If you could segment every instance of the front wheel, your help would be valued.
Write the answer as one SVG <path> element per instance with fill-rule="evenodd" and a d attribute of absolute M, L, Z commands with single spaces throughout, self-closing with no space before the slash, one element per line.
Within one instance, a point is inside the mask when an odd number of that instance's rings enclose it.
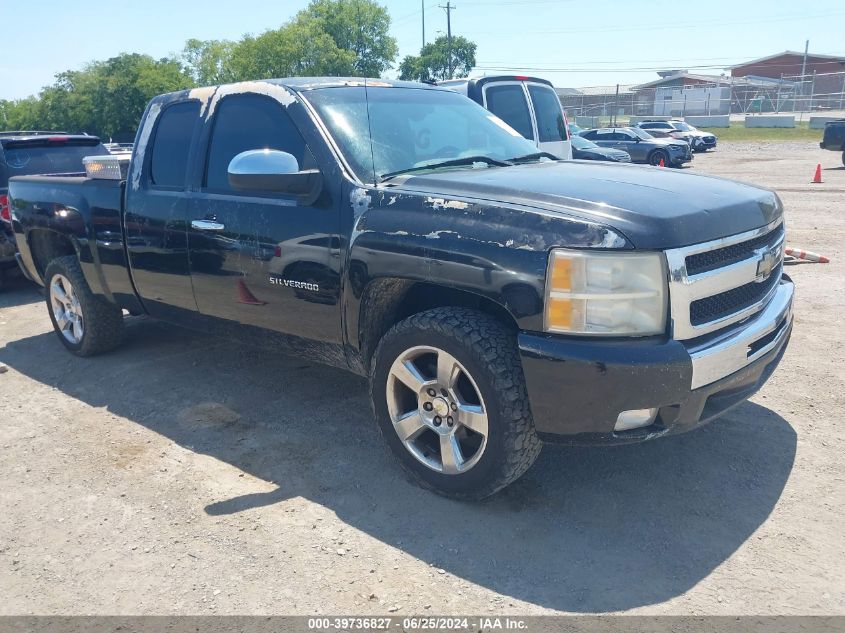
<path fill-rule="evenodd" d="M 653 166 L 658 166 L 662 160 L 664 162 L 664 166 L 669 167 L 669 156 L 667 152 L 663 150 L 655 150 L 649 155 L 648 160 L 649 164 Z"/>
<path fill-rule="evenodd" d="M 462 308 L 440 308 L 417 314 L 394 326 L 383 338 L 376 351 L 371 374 L 371 395 L 376 418 L 383 438 L 407 473 L 419 484 L 445 496 L 462 499 L 479 499 L 489 496 L 516 480 L 533 464 L 541 449 L 531 415 L 515 336 L 497 321 L 481 312 Z"/>
<path fill-rule="evenodd" d="M 93 294 L 88 286 L 75 255 L 54 259 L 47 267 L 44 277 L 47 293 L 47 303 L 48 311 L 56 333 L 63 345 L 71 352 L 79 356 L 91 356 L 111 350 L 118 346 L 122 340 L 123 332 L 123 317 L 120 309 Z"/>

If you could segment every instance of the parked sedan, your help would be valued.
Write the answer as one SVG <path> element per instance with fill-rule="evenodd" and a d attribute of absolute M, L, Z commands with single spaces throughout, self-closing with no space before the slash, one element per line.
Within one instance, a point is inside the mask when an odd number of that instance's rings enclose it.
<path fill-rule="evenodd" d="M 600 128 L 584 132 L 581 136 L 590 140 L 602 147 L 623 150 L 630 155 L 632 162 L 659 165 L 662 160 L 666 166 L 679 166 L 692 160 L 692 153 L 689 145 L 685 142 L 667 138 L 655 138 L 643 129 L 632 127 L 621 127 L 619 128 Z"/>
<path fill-rule="evenodd" d="M 625 151 L 620 149 L 601 147 L 595 143 L 581 136 L 573 135 L 571 137 L 573 159 L 586 160 L 592 160 L 616 162 L 631 162 L 631 156 Z"/>

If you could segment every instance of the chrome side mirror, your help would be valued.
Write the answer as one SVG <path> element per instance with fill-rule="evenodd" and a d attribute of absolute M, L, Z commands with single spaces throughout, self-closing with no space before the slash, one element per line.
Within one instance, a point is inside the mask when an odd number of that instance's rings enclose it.
<path fill-rule="evenodd" d="M 242 152 L 233 158 L 228 167 L 228 178 L 230 184 L 235 190 L 261 192 L 276 192 L 297 195 L 301 204 L 312 204 L 317 198 L 322 189 L 322 175 L 317 169 L 301 171 L 295 157 L 287 152 L 269 149 L 258 149 Z"/>

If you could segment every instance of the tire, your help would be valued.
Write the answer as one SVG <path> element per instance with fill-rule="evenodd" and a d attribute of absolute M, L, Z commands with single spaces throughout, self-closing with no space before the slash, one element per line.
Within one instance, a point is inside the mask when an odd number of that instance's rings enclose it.
<path fill-rule="evenodd" d="M 648 163 L 653 166 L 658 166 L 662 158 L 666 167 L 670 167 L 670 161 L 668 153 L 664 150 L 657 149 L 653 151 L 648 157 Z"/>
<path fill-rule="evenodd" d="M 441 495 L 462 500 L 477 500 L 490 496 L 513 482 L 526 472 L 539 455 L 542 445 L 535 431 L 515 336 L 500 323 L 482 312 L 456 307 L 429 310 L 412 316 L 394 326 L 381 340 L 375 352 L 370 375 L 370 389 L 373 408 L 382 438 L 414 482 Z M 408 361 L 420 380 L 409 380 L 417 389 L 412 391 L 398 375 L 413 377 Z M 393 420 L 411 421 L 406 430 Z M 406 431 L 407 440 L 400 439 L 400 429 Z M 436 364 L 449 369 L 438 373 Z M 443 446 L 459 448 L 444 452 Z"/>
<path fill-rule="evenodd" d="M 843 150 L 842 157 L 842 161 L 844 167 L 845 165 L 845 150 Z"/>
<path fill-rule="evenodd" d="M 45 281 L 48 312 L 55 331 L 59 339 L 66 348 L 77 356 L 85 357 L 107 352 L 119 346 L 123 337 L 123 317 L 120 308 L 93 294 L 84 277 L 77 258 L 71 255 L 55 259 L 47 266 L 44 277 Z M 66 301 L 60 299 L 63 293 Z"/>

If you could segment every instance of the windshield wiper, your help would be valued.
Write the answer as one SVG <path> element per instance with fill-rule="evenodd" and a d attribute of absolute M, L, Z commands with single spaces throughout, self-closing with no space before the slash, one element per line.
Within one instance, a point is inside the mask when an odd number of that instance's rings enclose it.
<path fill-rule="evenodd" d="M 521 156 L 515 157 L 508 159 L 508 163 L 516 163 L 527 162 L 541 159 L 546 158 L 553 160 L 560 160 L 559 157 L 547 152 L 537 152 L 529 154 Z"/>
<path fill-rule="evenodd" d="M 484 163 L 491 166 L 497 166 L 501 167 L 512 166 L 511 162 L 505 161 L 482 155 L 478 155 L 448 160 L 440 162 L 417 166 L 391 172 L 381 175 L 381 182 L 396 176 L 408 173 L 451 167 L 466 166 L 472 165 L 476 163 Z"/>

